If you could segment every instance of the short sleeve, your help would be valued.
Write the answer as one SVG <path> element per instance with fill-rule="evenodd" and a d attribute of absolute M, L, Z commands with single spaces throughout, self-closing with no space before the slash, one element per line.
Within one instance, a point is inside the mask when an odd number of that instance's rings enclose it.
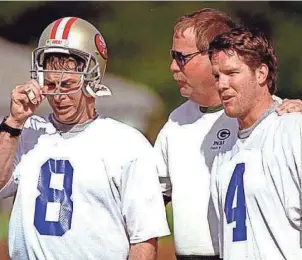
<path fill-rule="evenodd" d="M 172 189 L 171 181 L 168 168 L 168 144 L 167 140 L 166 131 L 167 125 L 165 125 L 161 130 L 157 137 L 154 147 L 156 155 L 157 166 L 157 170 L 161 187 L 161 192 L 162 190 L 163 195 L 170 197 L 171 197 Z"/>
<path fill-rule="evenodd" d="M 218 190 L 217 174 L 217 170 L 219 161 L 219 155 L 217 155 L 214 159 L 211 172 L 211 188 L 210 186 L 211 195 L 210 200 L 211 198 L 216 214 L 216 216 L 218 220 L 218 236 L 219 250 L 220 256 L 222 259 L 223 255 L 223 222 L 222 224 L 223 216 L 220 215 L 223 214 L 222 206 L 220 202 Z"/>
<path fill-rule="evenodd" d="M 12 196 L 16 193 L 17 190 L 19 177 L 18 170 L 16 170 L 17 166 L 19 163 L 23 152 L 22 145 L 22 136 L 21 134 L 18 144 L 18 146 L 16 154 L 14 158 L 13 164 L 12 175 L 8 182 L 6 184 L 1 190 L 0 188 L 0 198 L 6 198 Z"/>
<path fill-rule="evenodd" d="M 126 223 L 126 228 L 129 235 L 130 241 L 131 244 L 145 241 L 152 238 L 166 236 L 170 234 L 166 219 L 165 209 L 159 183 L 154 155 L 154 151 L 151 147 L 142 152 L 140 156 L 127 164 L 124 168 L 122 174 L 122 213 Z"/>

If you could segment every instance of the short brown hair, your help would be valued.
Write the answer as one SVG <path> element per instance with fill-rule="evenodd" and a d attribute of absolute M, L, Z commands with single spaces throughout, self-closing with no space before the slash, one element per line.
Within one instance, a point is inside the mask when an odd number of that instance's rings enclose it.
<path fill-rule="evenodd" d="M 249 29 L 241 27 L 231 30 L 218 36 L 210 43 L 209 50 L 209 56 L 211 60 L 213 53 L 219 51 L 224 51 L 227 55 L 232 55 L 234 51 L 239 55 L 242 59 L 253 71 L 257 68 L 262 64 L 266 64 L 269 69 L 267 80 L 268 87 L 271 94 L 275 93 L 277 86 L 276 82 L 277 78 L 277 58 L 275 55 L 273 46 L 272 41 L 267 38 L 264 33 L 257 29 Z"/>
<path fill-rule="evenodd" d="M 52 53 L 50 54 L 46 54 L 43 61 L 43 68 L 46 69 L 55 70 L 74 71 L 79 72 L 83 72 L 85 67 L 85 61 L 81 58 L 75 55 L 64 54 L 58 53 Z"/>
<path fill-rule="evenodd" d="M 204 8 L 199 10 L 183 16 L 177 20 L 174 26 L 174 33 L 178 32 L 182 33 L 189 28 L 193 28 L 195 34 L 196 42 L 196 46 L 200 51 L 208 48 L 210 42 L 218 35 L 222 33 L 227 31 L 236 26 L 236 23 L 225 13 L 215 9 L 209 8 Z"/>

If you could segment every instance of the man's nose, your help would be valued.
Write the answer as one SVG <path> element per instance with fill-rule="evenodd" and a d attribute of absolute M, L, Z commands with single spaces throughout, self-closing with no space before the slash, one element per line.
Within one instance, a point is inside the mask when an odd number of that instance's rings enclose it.
<path fill-rule="evenodd" d="M 181 71 L 180 70 L 180 68 L 178 64 L 175 59 L 172 59 L 170 66 L 170 71 L 173 73 Z"/>
<path fill-rule="evenodd" d="M 225 75 L 220 75 L 219 78 L 217 86 L 219 91 L 221 91 L 227 89 L 229 86 L 229 81 L 227 76 Z"/>

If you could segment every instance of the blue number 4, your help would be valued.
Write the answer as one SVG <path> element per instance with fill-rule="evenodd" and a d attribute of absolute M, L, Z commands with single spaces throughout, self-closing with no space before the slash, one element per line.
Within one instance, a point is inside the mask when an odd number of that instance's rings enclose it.
<path fill-rule="evenodd" d="M 243 180 L 243 175 L 245 171 L 245 163 L 241 163 L 236 165 L 230 181 L 226 195 L 226 198 L 224 210 L 226 217 L 227 223 L 229 224 L 235 221 L 237 226 L 233 230 L 233 242 L 239 241 L 243 241 L 247 240 L 246 217 L 246 207 L 244 187 Z M 233 203 L 236 191 L 237 189 L 237 200 L 236 207 L 233 208 Z"/>
<path fill-rule="evenodd" d="M 73 202 L 71 199 L 72 192 L 73 172 L 73 168 L 68 160 L 56 160 L 50 159 L 42 165 L 39 177 L 38 185 L 38 189 L 40 193 L 36 200 L 35 207 L 34 225 L 38 231 L 41 235 L 62 236 L 71 228 L 72 215 L 73 211 Z M 50 221 L 46 220 L 46 216 L 47 208 L 51 202 L 55 202 L 58 206 L 59 203 L 58 217 L 57 221 Z M 62 189 L 56 189 L 51 187 L 51 178 L 59 177 L 56 175 L 60 173 L 63 186 Z"/>

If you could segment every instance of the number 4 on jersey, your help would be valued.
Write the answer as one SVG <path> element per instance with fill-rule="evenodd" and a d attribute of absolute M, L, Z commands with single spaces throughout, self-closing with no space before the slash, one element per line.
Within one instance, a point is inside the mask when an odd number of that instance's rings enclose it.
<path fill-rule="evenodd" d="M 247 240 L 247 231 L 245 221 L 246 223 L 246 206 L 244 188 L 243 179 L 243 175 L 245 171 L 245 163 L 241 163 L 236 165 L 230 181 L 226 195 L 225 205 L 224 210 L 226 217 L 227 223 L 229 224 L 235 221 L 237 226 L 233 230 L 233 242 L 239 241 L 243 241 Z M 237 190 L 237 196 L 236 207 L 233 208 L 233 203 L 236 192 Z"/>

